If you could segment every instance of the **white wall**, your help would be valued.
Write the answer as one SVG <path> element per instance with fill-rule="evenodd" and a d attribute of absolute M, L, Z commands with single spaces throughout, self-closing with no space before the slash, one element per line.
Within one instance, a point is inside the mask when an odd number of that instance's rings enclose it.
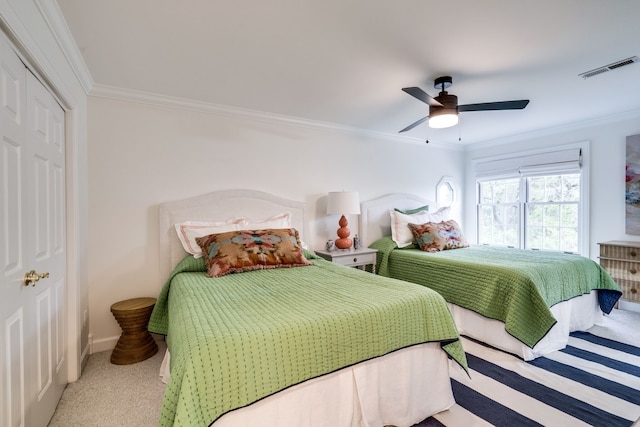
<path fill-rule="evenodd" d="M 590 154 L 589 163 L 590 174 L 589 179 L 589 257 L 597 261 L 599 252 L 598 242 L 612 240 L 640 241 L 640 236 L 625 235 L 625 176 L 626 136 L 640 133 L 640 111 L 615 119 L 605 119 L 588 122 L 569 128 L 552 130 L 527 138 L 515 139 L 499 145 L 486 144 L 467 151 L 467 171 L 464 214 L 468 226 L 475 227 L 475 210 L 476 206 L 474 176 L 472 165 L 474 159 L 561 145 L 588 141 Z"/>
<path fill-rule="evenodd" d="M 121 330 L 110 312 L 110 305 L 120 300 L 143 296 L 157 296 L 164 280 L 160 275 L 158 261 L 158 204 L 224 189 L 245 188 L 266 191 L 281 197 L 307 202 L 310 209 L 310 235 L 304 241 L 313 249 L 322 248 L 327 238 L 334 238 L 338 218 L 325 216 L 327 191 L 358 190 L 362 201 L 393 192 L 410 192 L 435 200 L 435 186 L 443 175 L 451 175 L 460 188 L 464 178 L 464 154 L 462 150 L 345 130 L 275 120 L 255 120 L 235 115 L 227 116 L 95 96 L 89 96 L 89 241 L 90 327 L 93 340 L 93 352 L 112 348 Z M 351 218 L 352 233 L 357 233 L 357 218 Z"/>
<path fill-rule="evenodd" d="M 265 191 L 284 197 L 307 202 L 310 207 L 310 235 L 304 239 L 314 249 L 321 248 L 326 239 L 335 237 L 335 218 L 325 216 L 326 192 L 340 190 L 356 190 L 364 201 L 390 192 L 410 192 L 434 199 L 436 182 L 444 175 L 452 176 L 461 194 L 454 216 L 462 220 L 463 230 L 475 228 L 475 188 L 472 165 L 473 159 L 585 141 L 589 141 L 590 162 L 589 255 L 597 260 L 598 242 L 615 239 L 640 241 L 640 236 L 624 235 L 624 186 L 625 136 L 640 133 L 639 115 L 630 115 L 615 121 L 603 120 L 507 141 L 503 144 L 486 144 L 463 151 L 439 145 L 408 142 L 398 139 L 319 126 L 309 126 L 277 120 L 256 120 L 236 115 L 224 115 L 100 96 L 89 96 L 89 288 L 90 324 L 94 352 L 113 348 L 121 330 L 109 310 L 111 303 L 128 298 L 157 295 L 164 279 L 160 277 L 158 261 L 158 204 L 221 189 L 246 188 Z M 357 222 L 354 217 L 351 221 L 352 233 L 357 232 Z"/>

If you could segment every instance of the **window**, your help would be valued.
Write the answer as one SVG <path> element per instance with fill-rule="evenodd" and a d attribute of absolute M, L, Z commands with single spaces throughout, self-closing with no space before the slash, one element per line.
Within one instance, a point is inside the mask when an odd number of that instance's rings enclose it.
<path fill-rule="evenodd" d="M 528 249 L 551 250 L 582 253 L 583 232 L 582 207 L 584 197 L 581 166 L 581 151 L 576 154 L 577 162 L 554 162 L 531 164 L 532 157 L 503 160 L 479 165 L 476 176 L 477 188 L 477 231 L 478 243 L 508 246 Z M 536 155 L 534 160 L 539 163 L 541 156 Z M 550 154 L 551 160 L 556 156 L 555 152 Z"/>
<path fill-rule="evenodd" d="M 525 248 L 533 248 L 579 252 L 579 219 L 580 197 L 580 174 L 567 174 L 526 178 L 527 184 L 527 194 L 525 226 L 526 233 Z"/>
<path fill-rule="evenodd" d="M 519 179 L 504 179 L 502 180 L 487 181 L 479 183 L 478 230 L 478 243 L 483 244 L 493 244 L 520 247 L 520 214 Z"/>
<path fill-rule="evenodd" d="M 436 200 L 439 207 L 452 206 L 455 198 L 455 192 L 453 184 L 453 178 L 449 176 L 443 176 L 438 183 L 436 187 Z"/>

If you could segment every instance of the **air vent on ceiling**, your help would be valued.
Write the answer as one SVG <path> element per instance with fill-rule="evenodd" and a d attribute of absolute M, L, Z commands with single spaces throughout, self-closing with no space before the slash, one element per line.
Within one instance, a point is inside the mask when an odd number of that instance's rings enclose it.
<path fill-rule="evenodd" d="M 585 79 L 606 72 L 628 65 L 633 63 L 640 62 L 640 58 L 634 56 L 629 58 L 618 61 L 608 65 L 579 74 L 579 76 Z"/>

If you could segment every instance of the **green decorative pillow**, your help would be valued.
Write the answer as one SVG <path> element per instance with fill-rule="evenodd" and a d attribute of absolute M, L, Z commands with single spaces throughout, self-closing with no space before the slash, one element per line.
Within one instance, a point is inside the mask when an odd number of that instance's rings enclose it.
<path fill-rule="evenodd" d="M 197 238 L 197 243 L 202 249 L 207 269 L 207 277 L 220 277 L 227 274 L 262 269 L 314 265 L 304 257 L 297 230 L 289 228 L 285 229 L 243 230 L 220 233 Z"/>
<path fill-rule="evenodd" d="M 460 228 L 456 221 L 450 220 L 437 223 L 430 222 L 423 224 L 408 224 L 416 240 L 416 243 L 421 250 L 431 252 L 468 247 L 469 245 Z"/>
<path fill-rule="evenodd" d="M 429 209 L 429 205 L 425 205 L 414 209 L 403 210 L 396 208 L 394 208 L 395 211 L 404 214 L 408 215 L 412 215 L 421 212 L 430 210 Z"/>

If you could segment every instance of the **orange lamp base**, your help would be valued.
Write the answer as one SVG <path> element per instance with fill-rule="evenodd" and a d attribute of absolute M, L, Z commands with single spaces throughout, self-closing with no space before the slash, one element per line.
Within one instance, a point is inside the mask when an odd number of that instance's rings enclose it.
<path fill-rule="evenodd" d="M 348 225 L 348 221 L 343 214 L 339 221 L 340 228 L 336 231 L 339 238 L 335 241 L 335 246 L 339 249 L 349 249 L 352 245 L 352 239 L 349 238 L 350 232 Z"/>

